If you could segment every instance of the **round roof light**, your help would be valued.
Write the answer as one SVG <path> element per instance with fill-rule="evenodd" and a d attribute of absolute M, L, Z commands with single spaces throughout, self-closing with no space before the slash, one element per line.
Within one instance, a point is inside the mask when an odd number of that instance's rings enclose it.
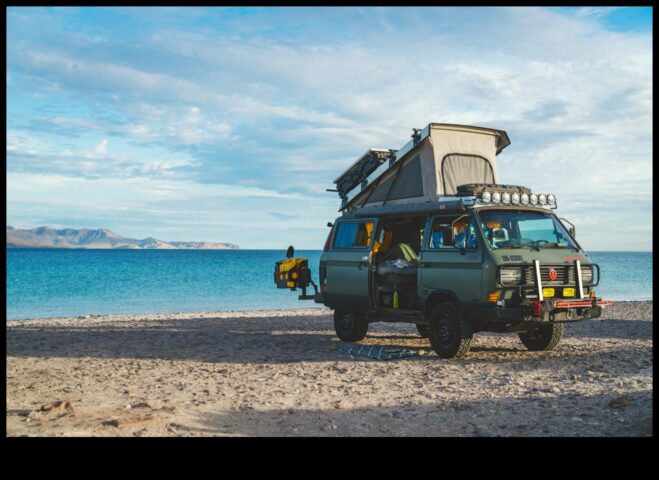
<path fill-rule="evenodd" d="M 519 193 L 516 193 L 516 192 L 511 195 L 511 202 L 514 204 L 519 204 L 520 202 L 520 197 Z"/>
<path fill-rule="evenodd" d="M 495 203 L 500 203 L 501 199 L 501 194 L 498 192 L 494 192 L 492 195 L 492 202 Z"/>
<path fill-rule="evenodd" d="M 502 203 L 506 204 L 510 203 L 511 198 L 510 193 L 506 192 L 504 192 L 501 197 Z"/>
<path fill-rule="evenodd" d="M 481 198 L 483 202 L 488 203 L 491 201 L 491 197 L 492 197 L 491 193 L 486 191 L 487 192 L 483 192 Z"/>
<path fill-rule="evenodd" d="M 547 197 L 547 201 L 549 205 L 555 205 L 556 203 L 556 198 L 554 194 L 548 194 Z"/>
<path fill-rule="evenodd" d="M 530 202 L 532 205 L 536 205 L 538 203 L 538 199 L 537 195 L 532 193 L 530 196 Z"/>
<path fill-rule="evenodd" d="M 538 200 L 541 205 L 546 205 L 547 203 L 547 197 L 545 194 L 541 194 L 538 196 Z"/>
<path fill-rule="evenodd" d="M 529 195 L 525 193 L 524 192 L 521 196 L 521 203 L 525 205 L 527 205 L 529 202 Z"/>

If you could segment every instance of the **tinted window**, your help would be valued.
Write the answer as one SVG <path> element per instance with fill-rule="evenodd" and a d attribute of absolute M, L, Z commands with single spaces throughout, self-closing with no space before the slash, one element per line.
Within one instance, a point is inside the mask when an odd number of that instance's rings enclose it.
<path fill-rule="evenodd" d="M 577 248 L 562 224 L 552 215 L 548 213 L 523 211 L 505 211 L 487 210 L 479 213 L 482 228 L 489 245 L 493 248 L 521 248 L 525 247 L 542 248 Z"/>
<path fill-rule="evenodd" d="M 370 244 L 371 237 L 373 229 L 373 222 L 362 222 L 358 223 L 339 223 L 337 226 L 337 231 L 335 236 L 334 245 L 335 248 L 367 248 Z"/>

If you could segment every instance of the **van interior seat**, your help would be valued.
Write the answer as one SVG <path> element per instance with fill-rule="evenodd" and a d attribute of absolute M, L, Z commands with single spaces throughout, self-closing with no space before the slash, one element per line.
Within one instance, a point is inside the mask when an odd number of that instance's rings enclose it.
<path fill-rule="evenodd" d="M 495 248 L 498 244 L 498 243 L 508 241 L 509 239 L 508 231 L 504 228 L 500 227 L 496 228 L 492 228 L 492 244 Z"/>

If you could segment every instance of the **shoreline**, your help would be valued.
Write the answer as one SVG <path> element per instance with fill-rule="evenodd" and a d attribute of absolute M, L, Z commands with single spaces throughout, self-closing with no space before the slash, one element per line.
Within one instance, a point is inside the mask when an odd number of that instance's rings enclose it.
<path fill-rule="evenodd" d="M 419 337 L 413 324 L 372 323 L 362 345 L 403 348 L 415 351 L 415 356 L 387 361 L 349 355 L 340 349 L 351 345 L 336 339 L 330 310 L 322 308 L 220 312 L 196 312 L 27 319 L 7 322 L 7 436 L 652 436 L 653 301 L 621 301 L 604 310 L 602 317 L 566 325 L 564 337 L 555 351 L 528 352 L 515 334 L 476 333 L 470 352 L 464 360 L 439 360 L 427 340 Z"/>
<path fill-rule="evenodd" d="M 7 322 L 49 321 L 52 320 L 69 320 L 74 319 L 78 320 L 103 317 L 109 320 L 120 319 L 140 320 L 146 318 L 160 318 L 165 316 L 168 318 L 176 318 L 190 316 L 200 316 L 204 318 L 210 318 L 216 316 L 222 317 L 226 315 L 244 314 L 242 316 L 265 313 L 269 315 L 273 312 L 278 313 L 316 311 L 322 310 L 331 311 L 326 307 L 323 305 L 316 307 L 284 308 L 237 310 L 196 311 L 182 312 L 163 312 L 129 313 L 95 314 L 44 317 L 32 317 L 16 319 L 7 319 Z"/>
<path fill-rule="evenodd" d="M 268 316 L 272 312 L 290 312 L 303 313 L 307 311 L 323 311 L 332 312 L 329 308 L 319 303 L 320 306 L 292 308 L 274 308 L 239 310 L 192 311 L 166 312 L 168 311 L 158 312 L 128 313 L 95 314 L 93 313 L 82 315 L 71 315 L 47 317 L 29 317 L 14 319 L 7 319 L 6 322 L 48 321 L 52 320 L 75 319 L 84 319 L 106 317 L 110 320 L 118 318 L 128 318 L 136 320 L 152 317 L 161 317 L 166 316 L 170 318 L 176 318 L 179 316 L 187 316 L 192 315 L 207 318 L 211 316 L 223 316 L 227 314 L 248 316 L 253 313 L 262 313 L 267 312 Z M 653 303 L 652 299 L 644 300 L 611 300 L 616 304 L 632 304 Z"/>

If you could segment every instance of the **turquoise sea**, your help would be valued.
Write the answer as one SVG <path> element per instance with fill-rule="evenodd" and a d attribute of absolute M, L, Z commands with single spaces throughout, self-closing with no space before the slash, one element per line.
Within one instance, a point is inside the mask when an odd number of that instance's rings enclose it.
<path fill-rule="evenodd" d="M 298 292 L 275 288 L 272 276 L 275 262 L 285 257 L 285 250 L 127 250 L 7 249 L 7 316 L 8 320 L 99 314 L 276 309 L 322 307 L 312 301 L 297 301 Z M 602 279 L 597 291 L 599 296 L 614 300 L 652 300 L 652 252 L 590 252 L 589 257 L 601 267 Z M 300 250 L 295 255 L 308 258 L 316 284 L 321 250 Z"/>

